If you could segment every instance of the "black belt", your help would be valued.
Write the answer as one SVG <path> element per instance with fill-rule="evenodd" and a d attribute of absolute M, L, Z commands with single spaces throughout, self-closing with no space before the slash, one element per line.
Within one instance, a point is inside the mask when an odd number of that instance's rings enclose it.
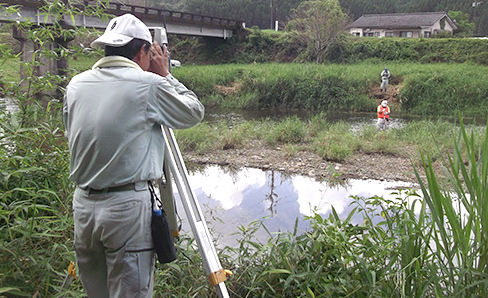
<path fill-rule="evenodd" d="M 110 187 L 102 189 L 95 189 L 89 188 L 89 194 L 99 194 L 111 192 L 117 192 L 124 191 L 135 190 L 135 183 L 131 183 L 123 185 L 120 186 Z"/>

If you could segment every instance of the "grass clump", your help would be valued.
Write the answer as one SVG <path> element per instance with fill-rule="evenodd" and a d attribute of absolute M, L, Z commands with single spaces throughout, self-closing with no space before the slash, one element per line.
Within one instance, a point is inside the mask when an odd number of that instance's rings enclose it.
<path fill-rule="evenodd" d="M 358 149 L 357 139 L 351 130 L 351 126 L 344 122 L 338 122 L 327 126 L 325 130 L 320 131 L 315 139 L 314 138 L 313 151 L 315 152 L 323 158 L 332 161 L 343 161 L 354 153 Z"/>
<path fill-rule="evenodd" d="M 175 136 L 177 136 L 179 148 L 183 151 L 187 150 L 190 151 L 195 151 L 198 153 L 203 153 L 207 150 L 211 149 L 217 138 L 216 129 L 204 122 L 202 122 L 195 126 L 190 129 L 179 130 L 175 130 Z"/>
<path fill-rule="evenodd" d="M 266 137 L 267 144 L 273 145 L 277 143 L 281 143 L 296 144 L 301 142 L 305 140 L 306 134 L 306 128 L 303 122 L 295 116 L 288 118 L 283 121 L 275 123 L 270 128 L 270 130 Z"/>
<path fill-rule="evenodd" d="M 234 125 L 228 129 L 224 128 L 218 130 L 221 131 L 221 136 L 219 142 L 219 148 L 224 150 L 237 148 L 242 147 L 249 138 L 255 138 L 257 132 L 255 128 L 255 122 L 251 121 L 247 122 L 248 121 Z M 221 124 L 217 127 L 222 127 L 222 122 Z"/>

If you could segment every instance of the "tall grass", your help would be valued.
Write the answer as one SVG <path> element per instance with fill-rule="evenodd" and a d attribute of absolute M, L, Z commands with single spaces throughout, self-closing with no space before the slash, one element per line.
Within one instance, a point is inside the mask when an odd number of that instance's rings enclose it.
<path fill-rule="evenodd" d="M 439 275 L 443 277 L 442 282 L 436 290 L 439 295 L 458 297 L 483 297 L 488 295 L 488 197 L 488 130 L 480 147 L 476 145 L 474 134 L 467 133 L 461 120 L 461 131 L 458 138 L 454 140 L 455 144 L 454 150 L 444 161 L 454 192 L 446 192 L 438 187 L 436 175 L 431 169 L 432 161 L 428 154 L 424 158 L 424 168 L 428 179 L 427 183 L 420 183 L 424 199 L 432 212 L 433 228 L 432 236 L 434 244 L 433 252 L 439 263 Z"/>
<path fill-rule="evenodd" d="M 174 70 L 175 74 L 186 84 L 194 89 L 201 97 L 205 104 L 226 107 L 259 108 L 288 108 L 358 110 L 364 110 L 373 109 L 375 104 L 368 101 L 367 92 L 369 80 L 359 79 L 357 73 L 349 68 L 339 70 L 338 67 L 309 64 L 300 65 L 294 64 L 256 64 L 252 65 L 186 66 Z M 197 72 L 203 75 L 196 76 Z M 348 75 L 354 73 L 353 77 Z"/>
<path fill-rule="evenodd" d="M 74 260 L 72 248 L 72 227 L 71 208 L 69 199 L 72 186 L 67 176 L 69 158 L 61 127 L 61 117 L 53 111 L 42 113 L 42 108 L 32 104 L 28 108 L 22 109 L 16 114 L 3 113 L 0 117 L 1 144 L 0 151 L 1 178 L 0 183 L 0 242 L 0 255 L 4 261 L 0 262 L 0 288 L 7 286 L 11 289 L 7 292 L 17 296 L 31 296 L 36 293 L 42 297 L 49 297 L 58 286 L 70 260 Z"/>
<path fill-rule="evenodd" d="M 487 79 L 486 67 L 473 67 L 469 64 L 454 64 L 449 67 L 451 71 L 447 72 L 439 65 L 431 65 L 427 68 L 419 68 L 417 74 L 406 76 L 404 82 L 404 87 L 402 90 L 402 108 L 408 112 L 423 115 L 447 115 L 455 111 L 460 110 L 466 115 L 480 116 L 482 117 L 488 106 L 487 96 L 488 90 L 483 82 Z"/>
<path fill-rule="evenodd" d="M 379 71 L 387 66 L 392 74 L 391 85 L 402 87 L 396 101 L 391 103 L 396 113 L 400 112 L 409 114 L 429 116 L 434 115 L 444 115 L 456 118 L 456 110 L 462 111 L 464 115 L 482 117 L 488 106 L 488 87 L 483 82 L 487 80 L 486 66 L 479 66 L 468 64 L 424 64 L 389 62 L 380 64 L 364 62 L 360 64 L 346 65 L 287 64 L 222 65 L 208 66 L 184 66 L 173 71 L 185 84 L 194 88 L 205 104 L 226 107 L 253 108 L 296 108 L 332 112 L 339 111 L 374 111 L 377 104 L 376 100 L 370 95 L 370 91 L 379 90 Z"/>

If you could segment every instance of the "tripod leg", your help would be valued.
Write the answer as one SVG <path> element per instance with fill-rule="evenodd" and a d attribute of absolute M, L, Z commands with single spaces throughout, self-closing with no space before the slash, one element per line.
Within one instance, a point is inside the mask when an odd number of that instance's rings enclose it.
<path fill-rule="evenodd" d="M 165 160 L 168 164 L 174 179 L 181 200 L 194 236 L 208 277 L 211 284 L 215 287 L 218 297 L 225 298 L 229 297 L 225 283 L 228 274 L 228 270 L 223 270 L 221 265 L 214 245 L 195 194 L 189 184 L 187 170 L 177 144 L 172 130 L 166 126 L 162 126 L 165 140 L 166 150 Z"/>

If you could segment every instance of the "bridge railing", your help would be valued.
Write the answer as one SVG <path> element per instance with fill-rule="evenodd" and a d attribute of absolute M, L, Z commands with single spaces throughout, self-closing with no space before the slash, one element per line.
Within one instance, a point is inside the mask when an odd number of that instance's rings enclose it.
<path fill-rule="evenodd" d="M 210 26 L 226 27 L 230 29 L 237 29 L 242 25 L 242 21 L 233 20 L 225 18 L 215 17 L 196 14 L 184 12 L 167 10 L 163 9 L 118 3 L 109 3 L 107 11 L 112 14 L 119 15 L 126 13 L 131 13 L 135 15 L 142 15 L 144 19 L 149 19 L 160 20 L 163 16 L 167 21 L 187 23 L 201 23 Z"/>

